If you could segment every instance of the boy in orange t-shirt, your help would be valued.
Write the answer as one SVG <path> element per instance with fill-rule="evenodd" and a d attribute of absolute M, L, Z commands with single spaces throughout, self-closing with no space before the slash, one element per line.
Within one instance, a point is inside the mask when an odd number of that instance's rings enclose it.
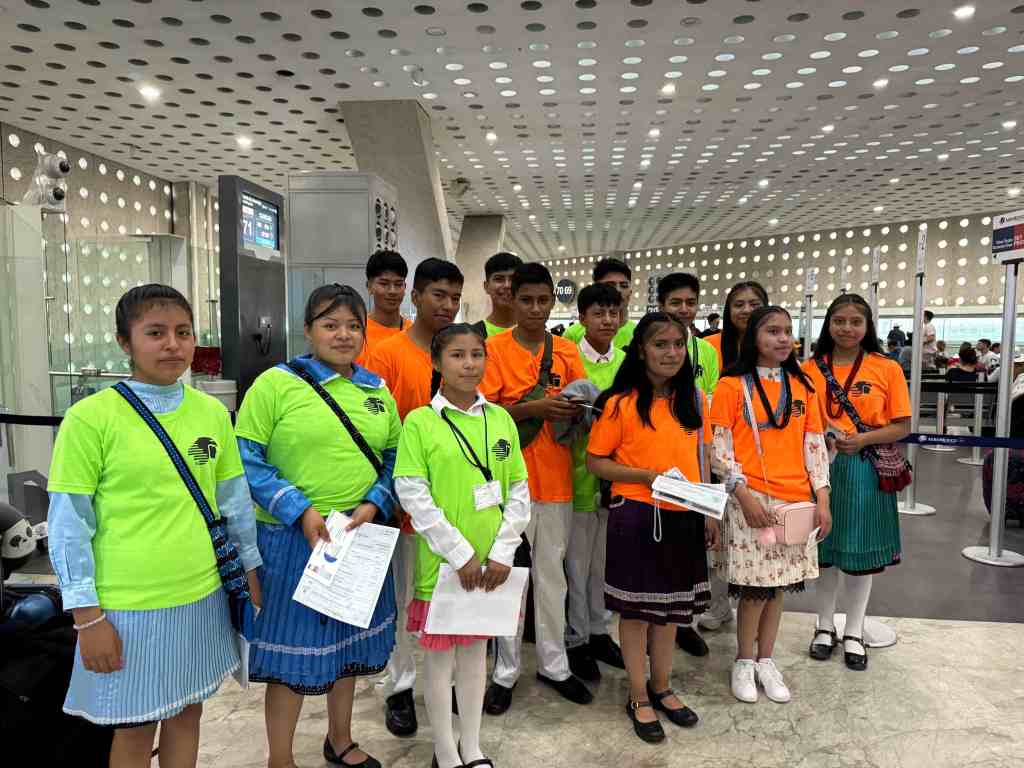
<path fill-rule="evenodd" d="M 411 324 L 400 313 L 405 294 L 408 267 L 403 257 L 397 252 L 389 250 L 378 250 L 370 256 L 365 269 L 368 293 L 372 301 L 372 307 L 367 316 L 364 350 L 356 359 L 357 364 L 367 367 L 371 356 L 371 350 L 381 342 L 405 330 Z"/>
<path fill-rule="evenodd" d="M 529 476 L 532 511 L 526 534 L 532 549 L 538 679 L 574 703 L 587 704 L 593 699 L 585 685 L 570 672 L 565 646 L 567 584 L 564 569 L 573 501 L 572 458 L 570 448 L 554 441 L 552 422 L 568 420 L 580 415 L 580 407 L 557 395 L 568 383 L 587 376 L 576 344 L 547 333 L 546 324 L 554 305 L 554 285 L 549 271 L 537 262 L 519 266 L 511 278 L 517 325 L 512 331 L 490 337 L 487 342 L 488 364 L 480 389 L 485 398 L 506 408 L 518 425 L 536 419 L 543 421 L 539 432 L 523 449 Z M 511 703 L 511 692 L 521 672 L 522 622 L 516 638 L 497 638 L 497 653 L 493 681 L 485 697 L 485 712 L 501 715 Z M 552 365 L 545 397 L 527 402 L 519 402 L 538 382 L 545 341 L 550 336 L 552 343 Z"/>
<path fill-rule="evenodd" d="M 416 267 L 411 299 L 417 313 L 414 321 L 405 330 L 386 339 L 373 348 L 366 367 L 383 378 L 397 405 L 399 415 L 403 421 L 408 413 L 430 403 L 433 371 L 429 349 L 435 333 L 453 322 L 460 306 L 464 275 L 454 263 L 430 257 Z M 396 628 L 396 644 L 388 663 L 386 674 L 377 684 L 386 701 L 386 728 L 396 736 L 412 736 L 418 728 L 413 691 L 416 675 L 413 637 L 406 630 L 406 609 L 413 596 L 413 582 L 417 544 L 414 532 L 403 512 L 403 532 L 392 558 L 397 607 Z"/>

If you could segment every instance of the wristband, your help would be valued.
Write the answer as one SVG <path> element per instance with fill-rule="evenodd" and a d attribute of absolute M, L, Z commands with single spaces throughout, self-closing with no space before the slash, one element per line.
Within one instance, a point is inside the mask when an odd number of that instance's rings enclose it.
<path fill-rule="evenodd" d="M 80 625 L 77 624 L 73 625 L 73 629 L 78 632 L 91 628 L 108 619 L 105 613 L 101 613 L 97 618 Z"/>

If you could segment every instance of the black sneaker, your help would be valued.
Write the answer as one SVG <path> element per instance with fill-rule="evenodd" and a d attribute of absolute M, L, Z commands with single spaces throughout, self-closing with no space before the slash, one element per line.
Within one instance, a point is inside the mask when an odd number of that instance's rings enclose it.
<path fill-rule="evenodd" d="M 676 640 L 678 647 L 687 653 L 694 656 L 699 657 L 707 656 L 709 652 L 707 644 L 696 630 L 689 626 L 679 626 L 677 629 Z"/>
<path fill-rule="evenodd" d="M 591 655 L 589 648 L 585 645 L 567 649 L 567 653 L 569 665 L 572 674 L 587 682 L 598 682 L 601 678 L 601 673 L 595 660 Z"/>
<path fill-rule="evenodd" d="M 615 668 L 621 669 L 625 669 L 624 660 L 620 648 L 608 634 L 601 635 L 591 635 L 588 645 L 591 657 L 596 660 Z"/>
<path fill-rule="evenodd" d="M 585 705 L 590 704 L 593 700 L 593 696 L 580 679 L 572 675 L 564 681 L 556 681 L 537 672 L 537 679 L 552 688 L 564 698 L 573 703 L 581 705 Z"/>
<path fill-rule="evenodd" d="M 483 709 L 485 713 L 494 716 L 499 716 L 504 714 L 509 708 L 511 704 L 513 688 L 508 688 L 492 681 L 485 694 Z"/>
<path fill-rule="evenodd" d="M 412 689 L 392 695 L 386 699 L 386 710 L 385 723 L 387 728 L 393 735 L 401 737 L 413 736 L 417 731 L 418 725 L 414 700 L 414 695 Z"/>

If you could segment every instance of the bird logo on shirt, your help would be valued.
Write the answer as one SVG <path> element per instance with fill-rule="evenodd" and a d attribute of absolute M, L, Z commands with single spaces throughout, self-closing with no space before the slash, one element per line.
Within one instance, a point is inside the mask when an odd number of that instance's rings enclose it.
<path fill-rule="evenodd" d="M 379 415 L 386 412 L 386 405 L 380 398 L 371 396 L 366 399 L 363 403 L 364 408 L 370 413 L 374 415 Z"/>
<path fill-rule="evenodd" d="M 793 414 L 799 417 L 803 416 L 806 411 L 805 401 L 797 399 L 793 401 L 792 407 L 793 411 Z"/>
<path fill-rule="evenodd" d="M 502 438 L 495 442 L 491 449 L 492 453 L 498 461 L 504 461 L 508 459 L 511 453 L 511 444 L 506 439 Z"/>
<path fill-rule="evenodd" d="M 216 441 L 209 437 L 199 437 L 188 450 L 188 454 L 196 464 L 203 466 L 216 457 L 218 448 Z"/>
<path fill-rule="evenodd" d="M 855 383 L 851 388 L 851 394 L 855 397 L 863 395 L 868 395 L 871 391 L 873 385 L 869 382 L 861 381 Z"/>

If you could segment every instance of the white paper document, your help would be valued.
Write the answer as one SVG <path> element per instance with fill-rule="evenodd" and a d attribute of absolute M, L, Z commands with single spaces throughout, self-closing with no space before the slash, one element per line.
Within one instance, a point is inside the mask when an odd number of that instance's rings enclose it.
<path fill-rule="evenodd" d="M 715 484 L 693 483 L 681 478 L 681 472 L 671 471 L 658 476 L 652 485 L 652 497 L 657 500 L 681 506 L 717 520 L 723 519 L 728 497 L 723 484 Z"/>
<path fill-rule="evenodd" d="M 442 562 L 424 630 L 430 634 L 469 635 L 508 637 L 516 635 L 529 569 L 521 567 L 513 567 L 507 580 L 492 592 L 487 592 L 482 589 L 467 591 L 462 588 L 457 572 L 448 564 Z"/>
<path fill-rule="evenodd" d="M 350 518 L 333 510 L 325 522 L 331 537 L 331 543 L 320 541 L 312 552 L 293 596 L 294 600 L 318 612 L 335 619 L 364 629 L 369 627 L 384 581 L 389 571 L 392 555 L 400 533 L 398 529 L 366 522 L 354 530 L 348 530 Z"/>

